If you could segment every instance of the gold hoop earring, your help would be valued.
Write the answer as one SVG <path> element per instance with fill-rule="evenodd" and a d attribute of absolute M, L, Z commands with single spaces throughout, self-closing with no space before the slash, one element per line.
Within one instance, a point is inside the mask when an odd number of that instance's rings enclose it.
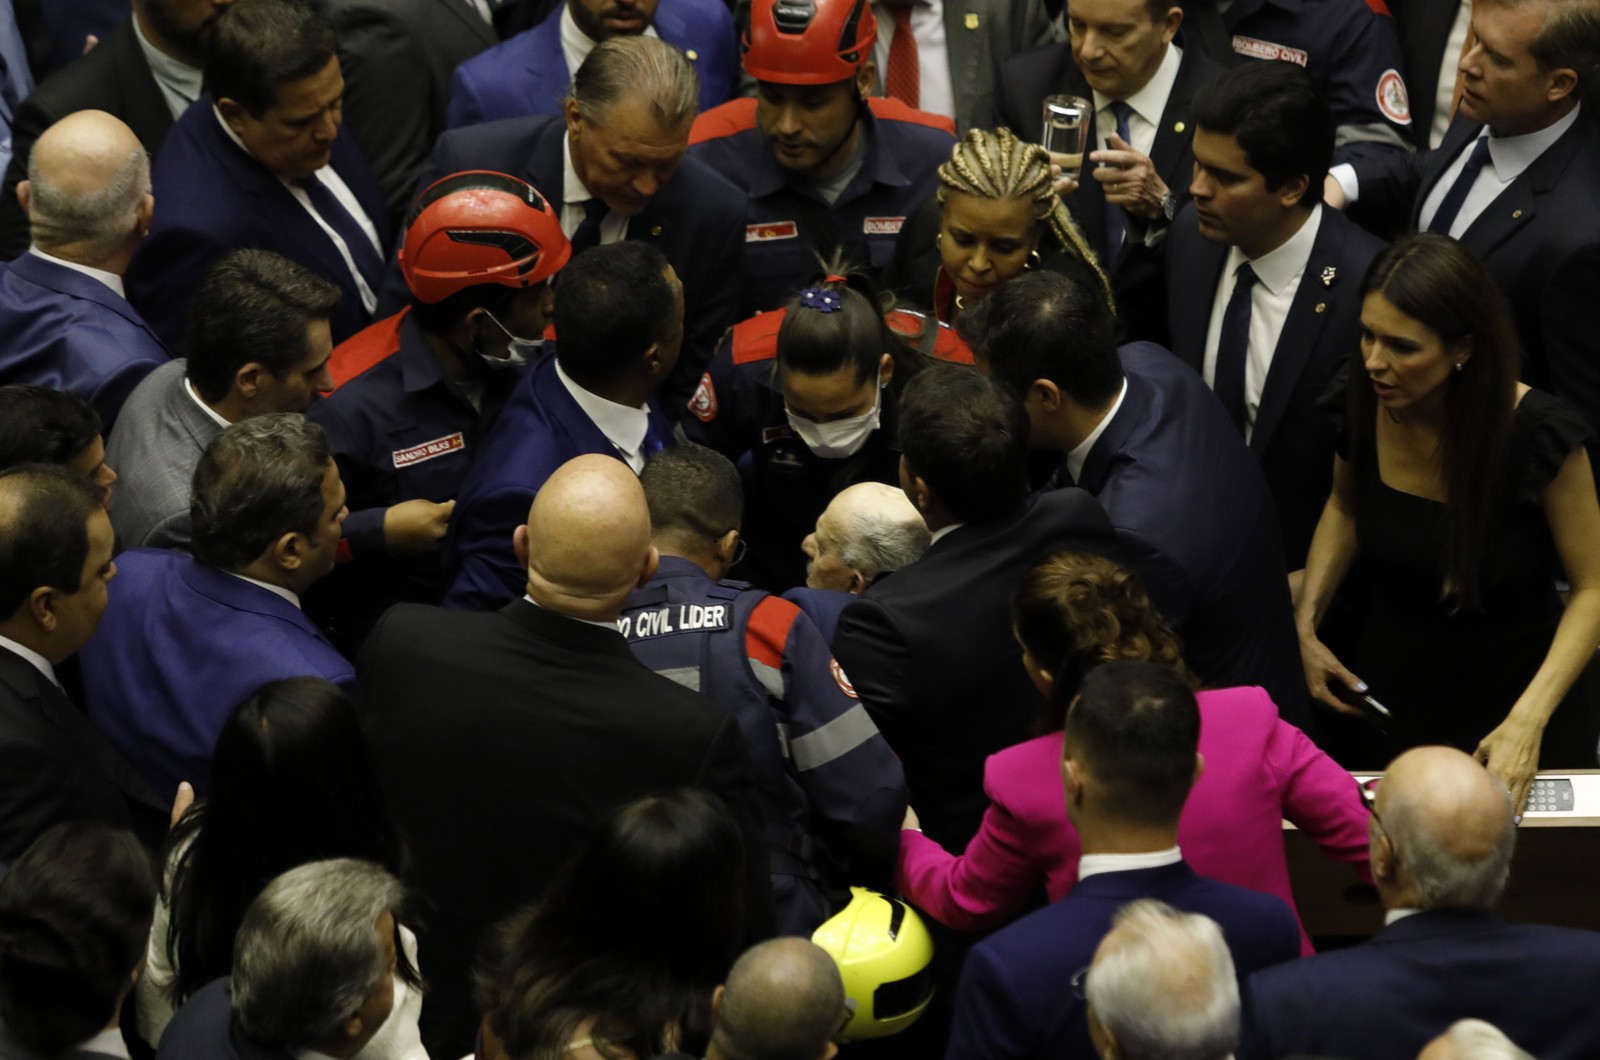
<path fill-rule="evenodd" d="M 1461 361 L 1463 362 L 1458 362 L 1454 365 L 1454 369 L 1456 372 L 1460 372 L 1464 370 L 1465 365 L 1466 361 Z"/>
<path fill-rule="evenodd" d="M 1029 253 L 1024 265 L 1024 269 L 1028 270 L 1043 269 L 1042 255 L 1035 249 Z"/>
<path fill-rule="evenodd" d="M 942 246 L 942 231 L 937 233 L 936 234 L 936 246 Z"/>

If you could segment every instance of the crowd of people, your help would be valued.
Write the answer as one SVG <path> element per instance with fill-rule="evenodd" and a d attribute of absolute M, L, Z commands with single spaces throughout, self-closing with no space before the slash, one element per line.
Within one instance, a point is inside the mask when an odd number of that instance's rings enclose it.
<path fill-rule="evenodd" d="M 1600 1057 L 1600 934 L 1496 917 L 1536 772 L 1600 766 L 1600 333 L 1583 321 L 1600 280 L 1600 1 L 1581 0 L 327 0 L 0 0 L 0 939 L 0 1058 L 483 1060 L 874 1060 Z M 1285 820 L 1382 903 L 1382 929 L 1321 953 L 1291 887 Z M 1088 109 L 1082 129 L 1045 128 L 1058 94 Z"/>

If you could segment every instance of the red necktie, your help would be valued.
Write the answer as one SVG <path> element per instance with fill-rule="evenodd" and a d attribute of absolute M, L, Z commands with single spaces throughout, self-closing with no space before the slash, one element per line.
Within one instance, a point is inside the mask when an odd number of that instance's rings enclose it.
<path fill-rule="evenodd" d="M 889 49 L 888 66 L 885 76 L 886 94 L 901 100 L 913 109 L 919 106 L 920 92 L 920 75 L 918 51 L 911 24 L 912 3 L 908 2 L 884 3 L 891 13 L 894 23 L 894 35 Z"/>

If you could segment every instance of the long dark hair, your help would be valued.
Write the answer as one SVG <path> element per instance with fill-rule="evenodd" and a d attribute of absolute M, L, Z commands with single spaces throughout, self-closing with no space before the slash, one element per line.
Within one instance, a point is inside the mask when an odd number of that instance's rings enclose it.
<path fill-rule="evenodd" d="M 710 1030 L 710 996 L 736 959 L 745 936 L 742 839 L 732 815 L 715 795 L 696 789 L 683 789 L 644 798 L 619 810 L 574 860 L 565 865 L 540 903 L 513 916 L 491 936 L 477 979 L 479 1005 L 510 1055 L 537 1060 L 560 1057 L 577 1027 L 593 1018 L 594 1047 L 605 1056 L 617 1045 L 648 1057 L 676 1048 L 702 1055 Z M 676 1043 L 666 1040 L 675 1027 Z"/>
<path fill-rule="evenodd" d="M 899 335 L 886 321 L 886 299 L 871 278 L 836 254 L 805 290 L 835 294 L 839 300 L 838 308 L 830 312 L 806 306 L 801 294 L 789 299 L 777 336 L 776 369 L 810 375 L 828 375 L 853 367 L 857 385 L 876 375 L 882 354 L 889 353 L 895 365 L 890 390 L 897 394 L 903 385 L 930 363 L 930 358 Z"/>
<path fill-rule="evenodd" d="M 209 796 L 186 812 L 168 838 L 168 852 L 181 851 L 166 886 L 171 916 L 166 950 L 175 970 L 173 1001 L 180 1001 L 211 980 L 230 973 L 234 939 L 246 909 L 268 882 L 287 870 L 312 861 L 344 857 L 373 861 L 404 880 L 408 867 L 404 845 L 390 818 L 368 758 L 368 750 L 351 704 L 337 688 L 321 678 L 299 677 L 264 684 L 232 712 L 219 735 L 213 759 Z M 399 963 L 407 981 L 416 982 L 416 973 L 402 956 Z"/>
<path fill-rule="evenodd" d="M 1480 606 L 1483 561 L 1495 529 L 1492 509 L 1504 492 L 1505 457 L 1513 422 L 1520 351 L 1508 304 L 1494 279 L 1473 252 L 1455 240 L 1438 234 L 1418 233 L 1388 247 L 1371 263 L 1360 294 L 1381 293 L 1397 310 L 1434 330 L 1445 345 L 1471 339 L 1472 356 L 1445 381 L 1445 413 L 1441 452 L 1446 511 L 1442 561 L 1445 599 L 1457 609 Z M 1376 398 L 1357 347 L 1349 389 L 1352 463 L 1362 447 L 1375 444 Z"/>

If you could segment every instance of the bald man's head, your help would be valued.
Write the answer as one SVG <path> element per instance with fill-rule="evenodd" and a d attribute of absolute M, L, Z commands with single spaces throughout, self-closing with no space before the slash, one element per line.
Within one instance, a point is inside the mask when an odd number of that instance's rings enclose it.
<path fill-rule="evenodd" d="M 71 114 L 52 125 L 37 140 L 30 155 L 27 181 L 19 185 L 18 195 L 29 216 L 33 241 L 43 250 L 72 261 L 120 272 L 147 228 L 152 206 L 149 157 L 129 126 L 104 111 L 88 110 Z"/>
<path fill-rule="evenodd" d="M 825 1060 L 837 1051 L 831 1040 L 844 1012 L 845 994 L 838 967 L 828 953 L 805 938 L 789 937 L 770 940 L 751 948 L 737 960 L 716 996 L 713 1034 L 706 1060 Z"/>
<path fill-rule="evenodd" d="M 574 617 L 599 621 L 614 621 L 628 592 L 653 577 L 658 558 L 650 542 L 650 519 L 644 492 L 636 476 L 620 461 L 607 456 L 584 455 L 567 462 L 548 479 L 534 499 L 526 526 L 518 528 L 515 538 L 517 554 L 528 570 L 528 593 L 542 606 Z"/>
<path fill-rule="evenodd" d="M 809 558 L 807 586 L 860 593 L 879 575 L 904 568 L 915 562 L 928 549 L 931 536 L 921 516 L 900 487 L 869 481 L 848 487 L 835 496 L 818 520 L 815 531 L 801 545 Z"/>
<path fill-rule="evenodd" d="M 1391 763 L 1377 792 L 1378 821 L 1372 825 L 1374 874 L 1390 908 L 1403 903 L 1416 908 L 1490 908 L 1497 902 L 1506 882 L 1516 839 L 1511 801 L 1505 787 L 1471 757 L 1453 748 L 1430 746 L 1407 751 Z"/>

